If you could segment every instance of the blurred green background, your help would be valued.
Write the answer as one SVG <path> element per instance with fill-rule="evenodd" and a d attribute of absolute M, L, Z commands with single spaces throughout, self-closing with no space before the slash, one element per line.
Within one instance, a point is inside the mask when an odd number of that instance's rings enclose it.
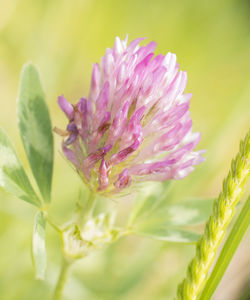
<path fill-rule="evenodd" d="M 165 54 L 169 51 L 176 53 L 181 69 L 188 71 L 188 83 L 187 92 L 192 92 L 191 111 L 195 131 L 202 131 L 202 140 L 198 148 L 207 149 L 206 162 L 200 166 L 186 179 L 175 184 L 171 192 L 171 197 L 176 201 L 192 196 L 216 196 L 220 190 L 223 177 L 227 174 L 231 159 L 238 149 L 239 142 L 248 130 L 250 115 L 250 2 L 246 0 L 186 0 L 182 1 L 158 0 L 154 1 L 132 0 L 121 1 L 115 0 L 7 0 L 0 0 L 0 92 L 1 98 L 0 125 L 6 129 L 13 140 L 26 167 L 28 166 L 18 133 L 16 121 L 16 101 L 20 70 L 25 62 L 32 61 L 40 70 L 53 125 L 63 128 L 67 121 L 57 106 L 57 96 L 63 94 L 72 102 L 76 102 L 80 97 L 88 95 L 92 63 L 99 61 L 106 48 L 113 46 L 115 35 L 124 38 L 127 33 L 130 40 L 139 37 L 147 37 L 146 43 L 154 39 L 158 44 L 157 53 Z M 72 275 L 65 290 L 65 299 L 112 300 L 150 300 L 171 299 L 175 293 L 177 284 L 185 274 L 187 265 L 194 252 L 194 246 L 173 244 L 153 241 L 142 238 L 130 237 L 121 240 L 104 251 L 97 252 L 74 266 L 72 270 Z M 48 227 L 48 264 L 47 277 L 44 282 L 35 281 L 30 254 L 32 224 L 35 210 L 27 204 L 0 191 L 0 300 L 22 300 L 49 299 L 58 273 L 61 259 L 60 242 L 54 231 Z M 60 156 L 60 138 L 55 135 L 55 166 L 54 170 L 52 215 L 60 222 L 66 221 L 72 215 L 81 184 L 77 176 Z M 249 241 L 249 234 L 244 240 L 237 256 L 239 260 L 232 265 L 215 299 L 242 299 L 240 295 L 250 279 L 249 272 L 243 272 L 243 268 L 250 264 L 249 249 L 246 245 Z M 116 203 L 121 215 L 128 210 L 125 202 Z M 234 290 L 229 288 L 232 278 L 239 280 Z"/>

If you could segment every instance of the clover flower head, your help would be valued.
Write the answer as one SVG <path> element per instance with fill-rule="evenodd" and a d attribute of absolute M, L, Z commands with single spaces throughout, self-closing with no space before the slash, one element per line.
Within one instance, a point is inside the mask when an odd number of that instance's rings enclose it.
<path fill-rule="evenodd" d="M 124 41 L 117 37 L 113 49 L 107 48 L 100 65 L 94 63 L 92 74 L 91 85 L 88 98 L 81 98 L 77 104 L 72 105 L 62 95 L 58 99 L 59 105 L 69 120 L 66 131 L 57 131 L 67 137 L 63 139 L 62 148 L 65 155 L 72 163 L 86 184 L 93 190 L 102 193 L 114 193 L 122 190 L 134 183 L 142 181 L 166 181 L 172 179 L 176 180 L 184 178 L 194 169 L 194 165 L 201 163 L 204 159 L 201 155 L 202 151 L 193 151 L 200 139 L 200 133 L 193 133 L 189 107 L 191 94 L 184 94 L 187 81 L 187 73 L 179 70 L 179 66 L 176 61 L 176 55 L 171 53 L 154 56 L 155 42 L 151 42 L 145 46 L 138 46 L 143 38 L 135 39 L 127 46 L 127 37 Z"/>

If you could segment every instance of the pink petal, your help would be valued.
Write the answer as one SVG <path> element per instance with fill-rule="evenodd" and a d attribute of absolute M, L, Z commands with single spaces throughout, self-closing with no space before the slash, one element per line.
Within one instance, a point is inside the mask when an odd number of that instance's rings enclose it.
<path fill-rule="evenodd" d="M 134 72 L 137 73 L 142 73 L 144 71 L 148 64 L 151 59 L 153 58 L 154 54 L 155 53 L 149 53 L 141 62 L 136 65 Z"/>
<path fill-rule="evenodd" d="M 89 100 L 95 102 L 100 90 L 101 73 L 99 64 L 95 64 L 94 63 L 92 72 L 91 87 L 89 96 Z"/>
<path fill-rule="evenodd" d="M 108 161 L 108 165 L 112 165 L 111 166 L 118 164 L 126 159 L 132 153 L 138 149 L 141 143 L 139 139 L 136 139 L 133 144 L 126 148 L 111 156 L 110 160 Z"/>
<path fill-rule="evenodd" d="M 108 145 L 104 147 L 99 149 L 95 152 L 88 155 L 88 157 L 83 160 L 82 167 L 84 173 L 87 178 L 89 179 L 91 171 L 91 169 L 99 160 L 103 158 L 106 154 L 112 147 L 111 145 Z"/>
<path fill-rule="evenodd" d="M 146 136 L 157 131 L 161 131 L 171 126 L 181 119 L 189 109 L 189 103 L 182 103 L 171 107 L 170 109 L 165 112 L 161 112 L 155 115 L 151 120 L 146 126 L 144 129 L 144 136 Z"/>
<path fill-rule="evenodd" d="M 66 144 L 64 143 L 62 143 L 62 149 L 64 154 L 68 160 L 72 162 L 72 163 L 75 167 L 79 167 L 79 162 L 75 154 L 71 149 L 67 148 Z"/>
<path fill-rule="evenodd" d="M 88 136 L 89 125 L 88 124 L 88 103 L 87 99 L 83 98 L 81 98 L 77 105 L 77 110 L 79 111 L 75 113 L 75 123 L 79 132 L 80 135 L 85 142 Z"/>
<path fill-rule="evenodd" d="M 130 186 L 131 182 L 131 177 L 129 176 L 128 169 L 124 169 L 119 175 L 117 180 L 114 184 L 117 189 L 119 189 L 119 190 L 127 187 Z"/>
<path fill-rule="evenodd" d="M 65 96 L 59 96 L 58 99 L 58 103 L 60 107 L 68 118 L 70 119 L 68 120 L 72 120 L 74 117 L 74 109 L 72 105 L 63 97 Z"/>
<path fill-rule="evenodd" d="M 109 86 L 110 86 L 108 81 L 106 82 L 105 82 L 103 87 L 96 101 L 96 110 L 94 120 L 94 125 L 95 129 L 96 127 L 99 122 L 98 121 L 102 118 L 105 113 L 105 111 L 108 105 L 109 97 Z"/>
<path fill-rule="evenodd" d="M 143 139 L 143 135 L 142 128 L 140 121 L 142 117 L 145 110 L 145 106 L 143 106 L 134 113 L 129 121 L 125 130 L 122 136 L 121 137 L 120 146 L 119 144 L 119 149 L 123 149 L 127 147 L 136 140 L 139 140 L 140 142 L 141 143 Z"/>
<path fill-rule="evenodd" d="M 134 40 L 128 45 L 127 50 L 128 53 L 133 53 L 136 48 L 141 41 L 145 39 L 146 38 L 138 38 Z"/>
<path fill-rule="evenodd" d="M 103 118 L 100 123 L 98 128 L 92 134 L 89 144 L 89 151 L 92 152 L 96 149 L 100 140 L 108 129 L 109 129 L 110 125 L 110 119 L 111 115 L 110 112 L 106 112 Z"/>
<path fill-rule="evenodd" d="M 102 161 L 100 165 L 99 172 L 99 189 L 102 190 L 103 190 L 108 186 L 109 182 L 108 176 L 107 167 L 106 163 L 104 159 L 102 159 Z"/>
<path fill-rule="evenodd" d="M 105 78 L 106 76 L 108 79 L 111 74 L 113 70 L 114 66 L 114 58 L 112 52 L 106 51 L 106 53 L 102 60 L 102 68 Z"/>
<path fill-rule="evenodd" d="M 114 145 L 120 136 L 124 129 L 127 121 L 127 116 L 129 107 L 129 103 L 127 102 L 126 101 L 122 109 L 118 111 L 118 112 L 116 115 L 110 128 L 108 139 L 106 143 Z"/>

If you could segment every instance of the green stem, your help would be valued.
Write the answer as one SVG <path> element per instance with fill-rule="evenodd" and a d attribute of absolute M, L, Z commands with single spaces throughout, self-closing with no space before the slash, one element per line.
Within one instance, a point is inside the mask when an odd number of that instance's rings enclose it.
<path fill-rule="evenodd" d="M 50 218 L 48 214 L 45 215 L 47 220 L 52 227 L 58 232 L 61 233 L 62 231 L 62 229 Z"/>
<path fill-rule="evenodd" d="M 45 217 L 48 222 L 57 232 L 61 233 L 62 231 L 62 229 L 55 223 L 53 219 L 52 220 L 48 213 L 48 206 L 47 208 L 43 209 L 45 208 L 41 209 L 41 210 L 43 213 Z"/>
<path fill-rule="evenodd" d="M 196 255 L 189 264 L 186 277 L 180 285 L 179 285 L 176 299 L 181 300 L 195 300 L 199 295 L 207 279 L 208 272 L 216 257 L 216 252 L 225 234 L 226 229 L 234 214 L 235 206 L 239 201 L 244 191 L 247 180 L 250 174 L 250 130 L 244 139 L 240 144 L 240 150 L 236 157 L 232 162 L 230 171 L 223 183 L 223 189 L 218 198 L 214 202 L 213 211 L 205 227 L 204 233 L 197 245 L 196 251 Z"/>
<path fill-rule="evenodd" d="M 54 294 L 53 300 L 58 300 L 62 299 L 63 291 L 68 276 L 69 268 L 71 264 L 71 263 L 67 261 L 64 259 L 63 263 L 58 280 L 56 286 Z"/>
<path fill-rule="evenodd" d="M 199 300 L 210 300 L 213 294 L 224 274 L 230 262 L 242 239 L 244 235 L 248 228 L 250 221 L 250 196 L 249 196 L 238 217 L 231 232 L 226 241 L 218 259 L 209 279 L 206 284 L 202 293 Z"/>
<path fill-rule="evenodd" d="M 89 194 L 86 204 L 82 207 L 79 213 L 78 220 L 80 227 L 83 227 L 88 219 L 92 216 L 93 211 L 96 197 L 96 195 L 90 191 Z"/>

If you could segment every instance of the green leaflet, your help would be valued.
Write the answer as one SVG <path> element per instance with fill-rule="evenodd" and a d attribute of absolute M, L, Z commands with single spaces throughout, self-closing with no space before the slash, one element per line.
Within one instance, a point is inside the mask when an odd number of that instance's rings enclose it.
<path fill-rule="evenodd" d="M 160 208 L 153 214 L 147 218 L 147 222 L 158 224 L 163 224 L 169 226 L 176 226 L 195 225 L 200 224 L 206 221 L 209 217 L 212 210 L 213 199 L 201 198 L 188 199 L 178 203 L 170 204 Z"/>
<path fill-rule="evenodd" d="M 173 182 L 169 181 L 163 184 L 164 188 L 163 189 L 159 188 L 158 192 L 148 197 L 138 197 L 134 204 L 131 212 L 129 218 L 128 225 L 130 226 L 133 224 L 137 223 L 141 218 L 145 218 L 150 215 L 151 215 L 155 212 L 154 211 L 158 209 L 160 205 L 167 205 L 168 201 L 167 196 L 169 191 L 173 184 Z"/>
<path fill-rule="evenodd" d="M 189 227 L 191 226 L 203 223 L 207 220 L 212 210 L 213 203 L 212 199 L 189 199 L 176 204 L 166 203 L 163 206 L 161 205 L 154 210 L 150 209 L 146 217 L 142 214 L 140 218 L 139 216 L 131 226 L 131 230 L 136 234 L 143 235 L 153 238 L 166 241 L 190 243 L 198 241 L 201 236 Z M 150 198 L 146 201 L 153 201 Z M 146 207 L 152 207 L 153 203 L 152 205 Z"/>
<path fill-rule="evenodd" d="M 36 279 L 44 279 L 45 275 L 47 259 L 45 238 L 46 220 L 44 216 L 43 212 L 39 211 L 36 215 L 35 217 L 33 229 L 32 248 L 32 256 L 35 268 L 36 275 Z"/>
<path fill-rule="evenodd" d="M 40 201 L 32 187 L 28 178 L 19 160 L 12 144 L 5 132 L 0 128 L 0 186 L 8 192 L 25 201 L 37 206 L 40 206 Z"/>
<path fill-rule="evenodd" d="M 51 187 L 53 167 L 53 138 L 50 118 L 38 72 L 32 64 L 26 64 L 23 68 L 21 78 L 17 107 L 18 123 L 21 137 L 32 171 L 45 202 L 50 202 Z"/>
<path fill-rule="evenodd" d="M 153 210 L 155 209 L 157 205 L 157 201 L 155 196 L 154 195 L 150 195 L 152 196 L 146 197 L 143 199 L 137 199 L 133 206 L 132 210 L 129 217 L 129 225 L 137 223 L 138 221 L 144 217 L 147 217 L 147 215 L 152 214 Z"/>
<path fill-rule="evenodd" d="M 134 232 L 136 233 L 134 234 L 140 235 L 151 238 L 163 241 L 171 242 L 184 243 L 191 243 L 199 241 L 200 235 L 194 232 L 180 229 L 181 228 L 163 227 L 156 226 L 154 227 L 150 227 L 140 228 Z"/>

